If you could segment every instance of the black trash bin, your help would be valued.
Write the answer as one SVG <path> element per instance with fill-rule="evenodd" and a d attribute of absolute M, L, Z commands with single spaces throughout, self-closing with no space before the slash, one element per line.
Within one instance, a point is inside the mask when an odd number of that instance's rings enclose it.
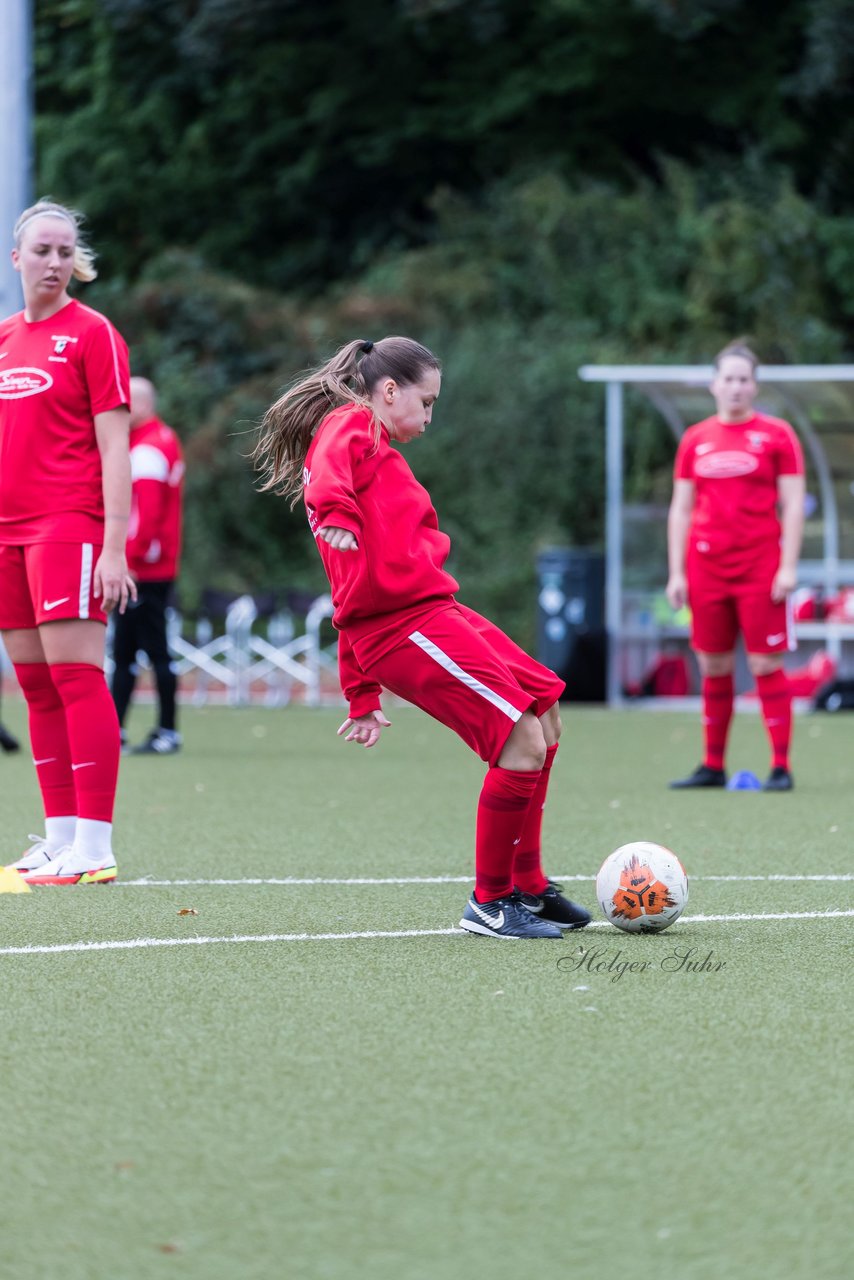
<path fill-rule="evenodd" d="M 562 700 L 572 702 L 605 702 L 607 687 L 607 636 L 605 626 L 605 553 L 590 549 L 548 548 L 537 556 L 538 581 L 537 634 L 539 660 L 558 674 L 568 684 Z"/>

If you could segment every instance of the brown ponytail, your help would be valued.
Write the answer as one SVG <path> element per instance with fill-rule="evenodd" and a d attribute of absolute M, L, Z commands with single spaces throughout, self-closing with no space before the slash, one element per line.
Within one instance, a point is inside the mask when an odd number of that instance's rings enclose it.
<path fill-rule="evenodd" d="M 354 402 L 370 407 L 372 390 L 382 378 L 391 377 L 402 387 L 416 383 L 428 368 L 440 369 L 439 361 L 427 348 L 409 338 L 391 336 L 377 341 L 355 340 L 340 348 L 329 361 L 304 375 L 269 408 L 261 421 L 258 440 L 251 456 L 261 475 L 261 491 L 272 490 L 292 499 L 292 507 L 302 495 L 304 462 L 313 436 L 322 419 L 332 410 L 344 404 Z"/>

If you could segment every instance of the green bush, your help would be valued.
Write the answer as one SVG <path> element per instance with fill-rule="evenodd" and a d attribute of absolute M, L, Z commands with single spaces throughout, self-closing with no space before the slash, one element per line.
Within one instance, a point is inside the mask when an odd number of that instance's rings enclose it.
<path fill-rule="evenodd" d="M 160 389 L 162 413 L 184 436 L 189 464 L 184 591 L 191 602 L 205 583 L 239 590 L 288 585 L 322 590 L 325 582 L 300 509 L 256 491 L 249 463 L 253 427 L 284 383 L 349 339 L 405 332 L 432 346 L 444 364 L 444 385 L 432 428 L 406 455 L 433 497 L 453 544 L 451 568 L 462 581 L 462 597 L 530 645 L 533 637 L 536 551 L 547 545 L 597 546 L 603 538 L 603 392 L 578 380 L 580 364 L 614 362 L 704 362 L 735 335 L 747 335 L 765 360 L 815 362 L 845 359 L 851 343 L 854 220 L 821 215 L 798 196 L 786 174 L 749 157 L 738 167 L 701 174 L 667 163 L 661 186 L 641 179 L 627 192 L 601 184 L 570 185 L 554 171 L 502 181 L 471 202 L 444 190 L 434 198 L 436 233 L 430 245 L 384 256 L 351 281 L 309 298 L 274 295 L 211 271 L 197 256 L 170 252 L 151 262 L 131 290 L 99 285 L 88 296 L 112 315 L 132 344 L 134 368 L 152 377 Z M 667 499 L 673 444 L 654 411 L 631 398 L 627 418 L 627 497 Z"/>

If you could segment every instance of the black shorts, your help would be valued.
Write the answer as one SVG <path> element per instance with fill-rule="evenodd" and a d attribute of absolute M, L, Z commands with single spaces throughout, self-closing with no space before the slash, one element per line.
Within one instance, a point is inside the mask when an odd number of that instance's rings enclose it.
<path fill-rule="evenodd" d="M 114 613 L 113 660 L 117 666 L 132 666 L 139 651 L 145 652 L 153 666 L 171 661 L 167 640 L 166 611 L 169 604 L 174 583 L 170 581 L 149 581 L 137 583 L 138 597 L 136 602 L 130 601 L 124 614 Z"/>

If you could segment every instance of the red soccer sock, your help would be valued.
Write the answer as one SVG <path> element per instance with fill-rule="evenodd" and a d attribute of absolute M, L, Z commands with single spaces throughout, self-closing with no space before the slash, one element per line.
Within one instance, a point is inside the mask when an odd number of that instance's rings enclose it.
<path fill-rule="evenodd" d="M 789 751 L 792 728 L 792 700 L 788 677 L 782 667 L 768 674 L 756 676 L 756 685 L 764 721 L 770 742 L 772 753 L 772 768 L 789 768 Z"/>
<path fill-rule="evenodd" d="M 733 713 L 734 693 L 734 678 L 731 672 L 724 675 L 703 677 L 701 684 L 702 710 L 705 742 L 705 753 L 704 762 L 707 767 L 715 769 L 723 769 L 729 728 Z"/>
<path fill-rule="evenodd" d="M 520 842 L 516 849 L 513 866 L 513 880 L 516 887 L 530 894 L 539 895 L 548 887 L 548 880 L 543 870 L 541 859 L 541 836 L 543 815 L 552 766 L 558 749 L 558 743 L 546 748 L 545 762 L 536 783 L 525 818 Z"/>
<path fill-rule="evenodd" d="M 46 663 L 15 663 L 15 672 L 27 703 L 31 746 L 46 817 L 70 817 L 78 812 L 64 706 L 52 678 L 51 669 Z"/>
<path fill-rule="evenodd" d="M 51 665 L 51 676 L 64 706 L 66 724 L 71 753 L 71 763 L 77 800 L 76 810 L 78 818 L 112 822 L 120 753 L 120 740 L 117 714 L 102 669 L 92 664 L 76 663 L 63 663 Z"/>
<path fill-rule="evenodd" d="M 514 853 L 541 773 L 511 770 L 493 765 L 486 774 L 478 804 L 476 830 L 476 870 L 475 897 L 481 903 L 509 895 L 513 888 Z"/>

